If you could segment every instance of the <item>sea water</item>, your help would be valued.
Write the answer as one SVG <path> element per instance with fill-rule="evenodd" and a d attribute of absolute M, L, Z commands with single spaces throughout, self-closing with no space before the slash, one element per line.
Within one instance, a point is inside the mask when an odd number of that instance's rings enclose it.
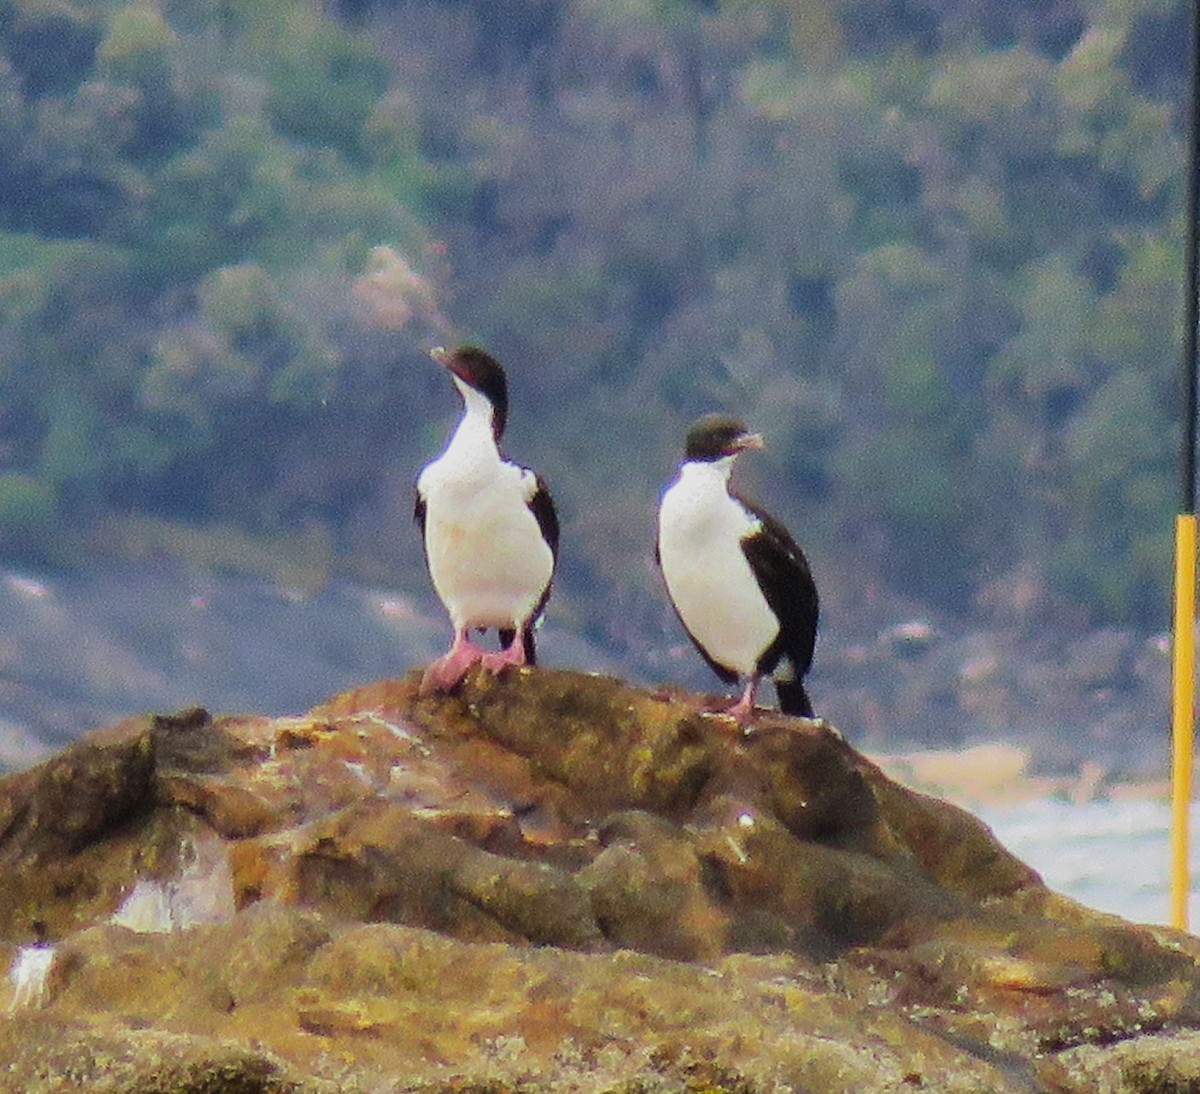
<path fill-rule="evenodd" d="M 973 812 L 992 828 L 1000 842 L 1039 873 L 1048 886 L 1091 907 L 1116 914 L 1135 922 L 1165 924 L 1169 920 L 1170 808 L 1167 802 L 1144 799 L 1101 799 L 1078 804 L 1053 799 L 977 808 Z M 1200 847 L 1193 838 L 1191 850 L 1193 929 L 1200 923 Z M 1192 810 L 1191 831 L 1200 831 L 1200 806 Z"/>

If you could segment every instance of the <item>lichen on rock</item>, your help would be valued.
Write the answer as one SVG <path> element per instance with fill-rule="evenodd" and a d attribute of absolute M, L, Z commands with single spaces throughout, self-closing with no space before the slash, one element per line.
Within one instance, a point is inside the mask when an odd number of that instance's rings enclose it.
<path fill-rule="evenodd" d="M 302 717 L 209 716 L 202 711 L 130 720 L 84 738 L 41 766 L 0 780 L 0 945 L 10 962 L 31 945 L 53 949 L 41 990 L 0 998 L 0 1088 L 49 1091 L 52 1073 L 98 1076 L 100 1059 L 119 1059 L 152 1090 L 815 1090 L 1073 1091 L 1150 1089 L 1154 1062 L 1193 1044 L 1200 1024 L 1200 943 L 1187 934 L 1132 925 L 1054 894 L 967 812 L 894 783 L 828 725 L 762 712 L 747 735 L 688 693 L 651 691 L 576 672 L 527 671 L 471 675 L 452 696 L 419 698 L 415 679 L 383 681 L 337 696 Z M 128 903 L 136 893 L 162 893 L 166 913 L 154 930 L 138 928 Z"/>

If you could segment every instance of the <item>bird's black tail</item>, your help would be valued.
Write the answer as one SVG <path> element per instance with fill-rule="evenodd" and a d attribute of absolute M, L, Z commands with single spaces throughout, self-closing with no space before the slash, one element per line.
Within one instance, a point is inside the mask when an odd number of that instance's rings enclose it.
<path fill-rule="evenodd" d="M 808 718 L 814 718 L 814 712 L 802 680 L 797 678 L 789 680 L 774 680 L 781 712 L 786 714 Z"/>

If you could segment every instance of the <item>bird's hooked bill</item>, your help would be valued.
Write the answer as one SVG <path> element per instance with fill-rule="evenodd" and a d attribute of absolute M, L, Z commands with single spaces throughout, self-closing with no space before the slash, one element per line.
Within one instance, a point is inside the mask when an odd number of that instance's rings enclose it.
<path fill-rule="evenodd" d="M 761 450 L 765 448 L 765 441 L 762 435 L 758 433 L 747 433 L 740 436 L 735 440 L 736 447 L 740 450 Z"/>
<path fill-rule="evenodd" d="M 431 349 L 429 353 L 434 362 L 456 377 L 470 384 L 471 380 L 464 362 L 458 352 L 449 350 L 442 346 L 438 346 Z"/>

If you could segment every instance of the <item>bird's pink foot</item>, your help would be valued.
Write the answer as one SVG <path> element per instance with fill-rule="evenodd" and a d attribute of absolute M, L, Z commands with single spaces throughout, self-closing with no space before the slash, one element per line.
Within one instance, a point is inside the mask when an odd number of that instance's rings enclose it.
<path fill-rule="evenodd" d="M 482 667 L 487 671 L 494 674 L 501 672 L 506 666 L 524 666 L 526 661 L 524 645 L 519 634 L 503 651 L 484 653 L 480 660 Z"/>
<path fill-rule="evenodd" d="M 753 719 L 755 708 L 754 700 L 757 688 L 757 679 L 751 679 L 746 686 L 740 698 L 723 712 L 735 721 L 740 728 L 745 729 Z"/>
<path fill-rule="evenodd" d="M 746 704 L 741 700 L 739 700 L 723 712 L 735 721 L 743 728 L 753 719 L 754 709 L 753 705 Z"/>
<path fill-rule="evenodd" d="M 470 669 L 487 655 L 485 651 L 473 643 L 464 635 L 458 635 L 448 653 L 430 663 L 423 675 L 419 690 L 421 696 L 448 692 L 458 685 Z"/>

